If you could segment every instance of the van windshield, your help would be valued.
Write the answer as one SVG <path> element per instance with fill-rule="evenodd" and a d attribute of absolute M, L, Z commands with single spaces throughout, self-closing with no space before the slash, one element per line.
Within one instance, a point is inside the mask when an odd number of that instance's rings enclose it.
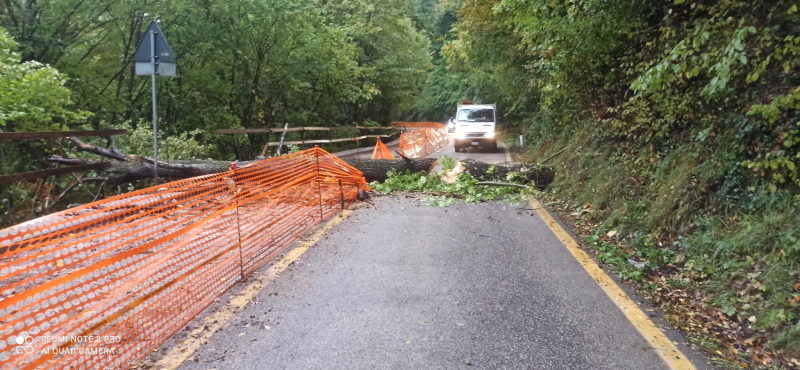
<path fill-rule="evenodd" d="M 458 111 L 457 121 L 480 122 L 494 122 L 494 113 L 492 109 L 462 109 Z"/>

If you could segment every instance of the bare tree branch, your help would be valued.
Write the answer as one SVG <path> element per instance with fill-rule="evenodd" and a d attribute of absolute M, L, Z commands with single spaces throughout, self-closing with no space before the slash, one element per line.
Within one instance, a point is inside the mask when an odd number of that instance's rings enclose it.
<path fill-rule="evenodd" d="M 74 165 L 80 165 L 87 164 L 88 162 L 82 159 L 78 158 L 66 158 L 56 155 L 53 156 L 47 159 L 47 161 L 61 164 L 73 166 Z"/>
<path fill-rule="evenodd" d="M 126 161 L 130 160 L 129 156 L 125 155 L 115 148 L 107 149 L 84 143 L 84 142 L 77 138 L 73 137 L 67 138 L 76 145 L 79 151 L 86 152 L 121 161 Z"/>

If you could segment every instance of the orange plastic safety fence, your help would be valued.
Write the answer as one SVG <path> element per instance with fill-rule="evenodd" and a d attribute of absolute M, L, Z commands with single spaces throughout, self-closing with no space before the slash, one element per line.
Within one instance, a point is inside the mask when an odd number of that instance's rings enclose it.
<path fill-rule="evenodd" d="M 420 158 L 425 157 L 447 145 L 449 142 L 449 138 L 446 127 L 437 129 L 422 129 L 402 134 L 399 140 L 399 144 L 401 152 L 404 156 L 411 158 Z"/>
<path fill-rule="evenodd" d="M 379 138 L 373 152 L 372 159 L 385 159 L 389 160 L 394 159 L 394 157 L 391 152 L 382 142 Z"/>
<path fill-rule="evenodd" d="M 356 200 L 358 189 L 369 189 L 361 172 L 318 147 L 301 152 L 256 162 L 236 170 L 164 184 L 56 213 L 0 231 L 0 369 L 125 368 L 151 351 L 233 285 L 280 253 L 320 221 L 339 212 L 342 206 Z"/>

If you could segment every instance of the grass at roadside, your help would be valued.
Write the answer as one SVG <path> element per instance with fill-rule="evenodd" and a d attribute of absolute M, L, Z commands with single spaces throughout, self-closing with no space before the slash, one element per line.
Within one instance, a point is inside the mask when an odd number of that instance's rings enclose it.
<path fill-rule="evenodd" d="M 786 192 L 771 192 L 764 186 L 754 185 L 746 189 L 729 188 L 725 178 L 741 170 L 741 166 L 727 157 L 734 149 L 721 145 L 712 153 L 707 152 L 703 144 L 679 146 L 667 153 L 648 152 L 648 148 L 630 147 L 599 140 L 592 133 L 577 131 L 520 148 L 516 139 L 508 141 L 517 160 L 534 163 L 561 150 L 567 150 L 547 163 L 557 168 L 556 180 L 544 195 L 550 207 L 567 219 L 599 261 L 613 267 L 622 278 L 636 282 L 653 305 L 661 309 L 672 324 L 685 332 L 690 341 L 705 351 L 715 364 L 730 368 L 799 368 L 800 338 L 800 215 L 797 198 Z"/>

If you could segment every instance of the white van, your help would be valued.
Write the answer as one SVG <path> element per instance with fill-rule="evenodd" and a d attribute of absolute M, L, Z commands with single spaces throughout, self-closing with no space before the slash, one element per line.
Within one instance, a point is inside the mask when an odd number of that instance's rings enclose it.
<path fill-rule="evenodd" d="M 458 105 L 457 109 L 455 133 L 454 136 L 454 145 L 456 151 L 470 147 L 479 147 L 491 151 L 495 151 L 497 147 L 497 143 L 495 135 L 496 121 L 496 104 L 484 105 L 468 104 L 470 105 Z"/>

